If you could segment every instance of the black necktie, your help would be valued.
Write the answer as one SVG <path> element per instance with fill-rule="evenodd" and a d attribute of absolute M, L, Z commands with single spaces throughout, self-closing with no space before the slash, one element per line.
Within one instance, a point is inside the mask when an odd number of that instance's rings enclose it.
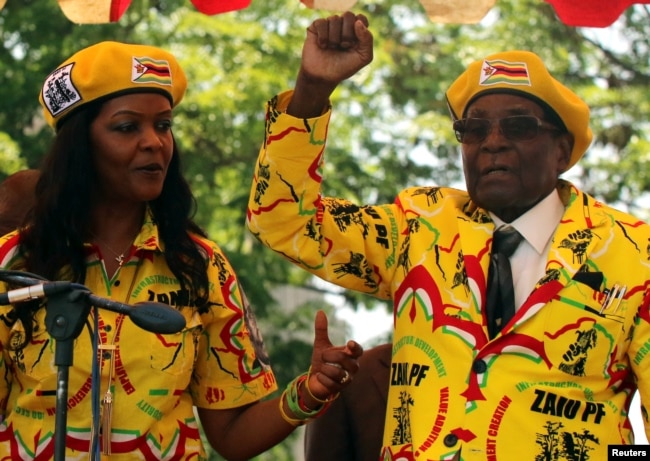
<path fill-rule="evenodd" d="M 514 315 L 514 290 L 509 259 L 523 238 L 512 226 L 505 226 L 494 232 L 487 284 L 486 307 L 489 337 L 494 338 L 501 329 Z"/>

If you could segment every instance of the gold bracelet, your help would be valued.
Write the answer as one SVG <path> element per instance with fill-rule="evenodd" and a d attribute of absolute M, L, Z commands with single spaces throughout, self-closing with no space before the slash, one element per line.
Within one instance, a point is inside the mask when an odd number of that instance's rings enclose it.
<path fill-rule="evenodd" d="M 279 410 L 282 418 L 289 424 L 294 427 L 297 427 L 305 424 L 307 420 L 301 420 L 292 418 L 287 415 L 284 409 L 283 403 L 286 398 L 287 390 L 285 389 L 282 394 L 279 400 Z"/>
<path fill-rule="evenodd" d="M 322 405 L 327 404 L 335 400 L 339 397 L 340 393 L 337 393 L 333 395 L 331 395 L 326 399 L 324 400 L 317 397 L 312 393 L 309 387 L 309 379 L 311 375 L 311 365 L 307 374 L 307 378 L 304 383 L 304 386 L 307 391 L 307 392 L 311 398 L 317 402 Z"/>

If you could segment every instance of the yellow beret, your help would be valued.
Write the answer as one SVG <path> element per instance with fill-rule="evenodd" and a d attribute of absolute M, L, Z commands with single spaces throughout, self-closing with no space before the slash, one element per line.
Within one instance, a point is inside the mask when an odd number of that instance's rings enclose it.
<path fill-rule="evenodd" d="M 470 104 L 483 95 L 494 93 L 514 93 L 528 98 L 553 111 L 564 124 L 567 129 L 574 137 L 574 144 L 567 170 L 573 166 L 583 155 L 590 145 L 593 137 L 589 124 L 590 111 L 588 105 L 573 92 L 554 78 L 537 55 L 528 51 L 508 51 L 494 54 L 472 63 L 468 67 L 452 84 L 447 91 L 446 96 L 451 115 L 454 120 L 463 118 Z"/>
<path fill-rule="evenodd" d="M 151 46 L 105 41 L 80 50 L 64 62 L 45 79 L 39 98 L 47 123 L 56 129 L 63 118 L 89 102 L 135 92 L 159 92 L 168 97 L 174 107 L 181 101 L 187 86 L 187 79 L 182 69 L 173 55 L 159 48 Z"/>

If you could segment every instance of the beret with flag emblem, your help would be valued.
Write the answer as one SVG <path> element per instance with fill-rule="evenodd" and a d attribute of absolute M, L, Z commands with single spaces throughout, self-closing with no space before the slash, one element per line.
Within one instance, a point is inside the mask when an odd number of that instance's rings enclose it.
<path fill-rule="evenodd" d="M 47 123 L 56 129 L 60 127 L 62 120 L 89 102 L 107 99 L 130 93 L 151 92 L 158 92 L 169 98 L 173 108 L 181 101 L 187 86 L 186 76 L 174 56 L 168 52 L 154 46 L 121 43 L 112 41 L 104 41 L 80 50 L 64 62 L 45 79 L 39 98 Z"/>
<path fill-rule="evenodd" d="M 593 135 L 589 125 L 590 110 L 588 106 L 579 96 L 555 79 L 549 72 L 539 56 L 531 52 L 518 50 L 497 53 L 480 60 L 472 62 L 467 68 L 452 84 L 447 91 L 446 96 L 451 115 L 454 120 L 464 117 L 469 106 L 478 98 L 487 94 L 502 93 L 516 94 L 532 100 L 546 110 L 550 110 L 573 136 L 574 142 L 569 163 L 567 169 L 571 168 L 583 155 L 590 145 Z"/>

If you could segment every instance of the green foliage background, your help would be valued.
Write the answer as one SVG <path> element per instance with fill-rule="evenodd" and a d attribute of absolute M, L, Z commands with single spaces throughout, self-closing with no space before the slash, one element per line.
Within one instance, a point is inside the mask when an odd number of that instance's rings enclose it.
<path fill-rule="evenodd" d="M 198 220 L 228 254 L 257 313 L 281 387 L 308 366 L 314 309 L 325 308 L 332 322 L 332 336 L 342 342 L 350 332 L 333 314 L 344 302 L 359 309 L 389 309 L 388 304 L 351 293 L 340 293 L 335 302 L 315 301 L 290 309 L 271 295 L 278 286 L 289 284 L 323 294 L 336 291 L 327 285 L 319 284 L 255 242 L 244 227 L 245 209 L 254 165 L 264 129 L 264 103 L 273 95 L 291 87 L 297 71 L 305 29 L 313 19 L 331 14 L 306 8 L 297 0 L 253 0 L 249 9 L 209 17 L 196 11 L 189 0 L 134 0 L 118 24 L 76 25 L 66 19 L 55 0 L 9 0 L 0 15 L 0 178 L 24 167 L 37 167 L 54 133 L 43 123 L 37 98 L 43 78 L 74 51 L 103 39 L 159 45 L 176 54 L 191 82 L 184 100 L 175 112 L 174 132 L 183 154 L 184 166 L 199 202 Z M 528 49 L 540 54 L 557 77 L 580 94 L 591 106 L 595 141 L 588 155 L 565 176 L 600 198 L 646 218 L 650 177 L 646 162 L 649 154 L 650 74 L 650 10 L 648 5 L 635 5 L 607 29 L 573 28 L 559 22 L 550 4 L 542 0 L 501 0 L 479 25 L 435 24 L 428 20 L 418 0 L 359 0 L 354 10 L 368 15 L 375 40 L 375 59 L 371 65 L 338 89 L 333 98 L 334 109 L 325 170 L 325 192 L 363 202 L 391 201 L 401 187 L 422 184 L 453 184 L 463 187 L 461 166 L 444 99 L 444 91 L 470 61 L 503 49 Z M 280 461 L 294 459 L 291 445 L 298 435 L 257 459 Z"/>

